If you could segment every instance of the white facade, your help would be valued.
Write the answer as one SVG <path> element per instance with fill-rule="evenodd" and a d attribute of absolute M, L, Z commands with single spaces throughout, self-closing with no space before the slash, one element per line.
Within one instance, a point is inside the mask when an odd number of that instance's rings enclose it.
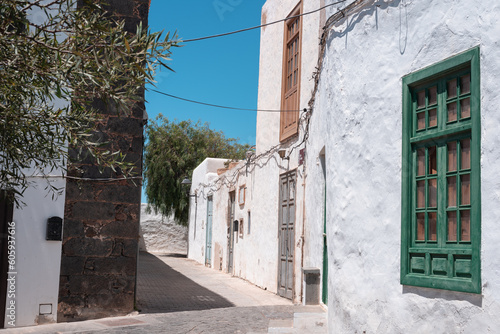
<path fill-rule="evenodd" d="M 231 222 L 238 221 L 238 230 L 233 230 L 233 268 L 229 273 L 252 281 L 256 271 L 251 266 L 254 247 L 258 238 L 255 234 L 251 209 L 253 172 L 246 170 L 245 162 L 234 162 L 224 169 L 225 159 L 214 159 L 208 158 L 197 167 L 193 174 L 193 181 L 190 193 L 197 196 L 197 203 L 193 198 L 191 201 L 189 235 L 189 250 L 188 257 L 219 270 L 229 272 L 229 255 L 228 244 L 230 192 L 234 193 L 234 211 Z M 211 247 L 207 248 L 207 238 L 210 233 L 209 219 L 207 216 L 208 202 L 211 198 L 213 211 L 211 230 L 212 241 Z M 206 253 L 208 248 L 210 253 L 208 257 Z M 251 221 L 249 226 L 249 216 Z"/>
<path fill-rule="evenodd" d="M 495 23 L 500 13 L 500 4 L 496 1 L 358 1 L 359 5 L 334 24 L 329 32 L 318 94 L 312 118 L 311 143 L 318 148 L 324 142 L 326 158 L 328 242 L 329 246 L 329 321 L 331 333 L 375 332 L 380 333 L 484 333 L 497 330 L 499 326 L 500 296 L 499 260 L 497 246 L 500 236 L 496 223 L 500 217 L 497 167 L 500 157 L 498 132 L 500 117 L 497 110 L 500 99 L 493 87 L 500 74 L 499 26 Z M 481 260 L 482 294 L 475 294 L 400 285 L 402 130 L 402 77 L 475 47 L 480 48 L 481 144 Z M 313 170 L 317 154 L 308 155 L 308 165 Z M 337 10 L 333 7 L 328 10 L 327 18 Z M 308 208 L 314 205 L 308 196 Z"/>
<path fill-rule="evenodd" d="M 280 175 L 293 171 L 297 174 L 294 189 L 295 208 L 292 213 L 295 217 L 294 226 L 294 239 L 290 243 L 293 256 L 293 269 L 290 278 L 293 282 L 293 293 L 291 297 L 295 302 L 302 302 L 302 276 L 304 241 L 304 211 L 305 172 L 303 166 L 299 166 L 299 150 L 304 147 L 302 142 L 303 131 L 280 146 L 280 112 L 257 112 L 257 138 L 256 149 L 247 168 L 245 161 L 217 177 L 212 171 L 206 171 L 205 162 L 194 171 L 191 194 L 203 182 L 208 184 L 208 178 L 215 187 L 207 187 L 205 191 L 212 189 L 214 217 L 213 216 L 212 258 L 211 267 L 228 271 L 228 220 L 229 192 L 236 191 L 236 201 L 234 219 L 242 222 L 244 232 L 235 236 L 233 270 L 229 270 L 233 275 L 243 278 L 267 290 L 278 293 L 279 258 Z M 281 110 L 281 85 L 283 54 L 284 24 L 275 24 L 263 28 L 261 32 L 261 44 L 258 109 Z M 307 108 L 314 82 L 310 79 L 316 65 L 319 51 L 318 40 L 320 32 L 320 12 L 302 17 L 302 76 L 300 80 L 300 110 Z M 191 199 L 191 207 L 189 241 L 189 257 L 203 263 L 205 259 L 204 250 L 206 246 L 204 226 L 206 221 L 206 194 L 198 199 L 196 224 L 193 211 L 195 204 Z M 262 10 L 262 23 L 275 21 L 288 16 L 298 3 L 294 0 L 285 1 L 267 1 Z M 320 0 L 303 2 L 302 13 L 317 9 L 322 4 Z M 238 193 L 244 185 L 246 199 L 244 205 L 239 204 Z M 285 150 L 285 159 L 280 158 L 278 148 Z M 217 186 L 223 179 L 227 180 L 221 188 Z M 251 221 L 250 232 L 248 230 L 248 217 Z M 317 198 L 323 198 L 322 192 Z"/>
<path fill-rule="evenodd" d="M 14 207 L 12 223 L 15 227 L 14 231 L 15 251 L 15 263 L 13 268 L 9 266 L 7 278 L 16 278 L 8 281 L 4 327 L 8 328 L 28 326 L 57 322 L 57 312 L 58 304 L 62 241 L 46 240 L 48 219 L 52 217 L 64 218 L 65 194 L 66 182 L 62 168 L 54 170 L 48 175 L 35 168 L 25 171 L 29 184 L 20 200 L 24 203 L 18 207 Z M 28 17 L 32 22 L 41 23 L 46 19 L 46 14 L 39 10 L 32 10 Z M 53 104 L 57 107 L 64 107 L 68 102 L 56 98 Z M 48 184 L 59 190 L 57 194 L 48 191 Z"/>
<path fill-rule="evenodd" d="M 300 93 L 300 109 L 307 108 L 310 100 L 312 105 L 307 142 L 302 143 L 308 120 L 301 122 L 298 137 L 279 143 L 280 113 L 259 112 L 257 118 L 257 143 L 255 155 L 250 159 L 248 176 L 241 177 L 246 162 L 224 173 L 226 178 L 240 177 L 228 187 L 213 190 L 214 206 L 213 241 L 222 244 L 222 269 L 226 271 L 228 193 L 243 183 L 248 186 L 252 205 L 244 210 L 251 210 L 251 233 L 235 246 L 234 274 L 276 293 L 278 275 L 280 175 L 295 170 L 297 174 L 295 193 L 294 285 L 293 300 L 300 303 L 303 299 L 301 267 L 319 268 L 323 278 L 324 222 L 326 218 L 328 292 L 329 333 L 421 333 L 425 332 L 452 333 L 480 333 L 494 331 L 500 326 L 500 277 L 497 269 L 500 265 L 496 248 L 500 235 L 495 225 L 500 217 L 498 179 L 500 117 L 496 109 L 500 102 L 494 83 L 500 75 L 499 29 L 494 20 L 500 15 L 500 4 L 493 0 L 474 3 L 465 0 L 451 1 L 358 0 L 330 6 L 323 10 L 303 17 Z M 481 223 L 481 294 L 476 294 L 404 285 L 400 283 L 402 232 L 402 205 L 403 77 L 474 48 L 479 48 L 480 57 Z M 281 106 L 281 82 L 283 66 L 283 23 L 262 27 L 258 108 L 279 110 Z M 261 11 L 263 24 L 287 17 L 299 1 L 268 0 Z M 190 257 L 203 263 L 204 234 L 193 240 L 190 226 Z M 303 13 L 334 3 L 329 1 L 304 1 Z M 329 23 L 322 53 L 319 43 L 325 23 Z M 198 214 L 206 218 L 206 205 L 198 199 Z M 196 179 L 206 181 L 207 170 L 197 170 Z M 299 149 L 305 150 L 305 164 L 299 164 Z M 316 66 L 320 66 L 318 86 L 314 91 Z M 203 227 L 203 218 L 198 218 L 198 230 Z M 286 160 L 277 154 L 284 150 Z"/>
<path fill-rule="evenodd" d="M 52 217 L 64 218 L 64 213 L 66 180 L 62 169 L 55 169 L 48 175 L 35 168 L 24 171 L 29 185 L 19 200 L 24 203 L 18 207 L 14 207 L 12 221 L 8 223 L 8 227 L 13 227 L 9 232 L 14 243 L 7 243 L 11 247 L 7 253 L 9 262 L 8 273 L 7 295 L 5 301 L 6 307 L 4 328 L 28 326 L 56 322 L 59 292 L 59 285 L 62 241 L 46 240 L 48 219 Z M 28 19 L 35 23 L 41 23 L 46 20 L 47 14 L 38 9 L 29 11 Z M 61 107 L 68 105 L 66 101 L 56 99 L 53 105 Z M 59 190 L 57 194 L 47 190 L 49 185 Z M 11 258 L 15 253 L 15 260 Z"/>
<path fill-rule="evenodd" d="M 190 193 L 191 198 L 190 203 L 189 226 L 188 231 L 188 257 L 201 263 L 205 263 L 206 233 L 205 226 L 207 215 L 207 201 L 210 190 L 204 188 L 202 185 L 208 184 L 216 178 L 218 169 L 224 168 L 225 159 L 217 159 L 207 158 L 193 171 L 192 182 Z"/>
<path fill-rule="evenodd" d="M 9 278 L 14 276 L 15 280 L 9 281 L 7 288 L 5 328 L 36 325 L 44 323 L 57 322 L 57 312 L 61 255 L 61 241 L 52 241 L 46 240 L 47 226 L 47 220 L 51 217 L 64 217 L 64 192 L 53 200 L 45 188 L 48 181 L 54 186 L 64 190 L 65 180 L 60 177 L 53 178 L 33 180 L 33 185 L 26 190 L 22 199 L 27 205 L 13 210 L 13 220 L 15 227 L 15 268 L 8 271 L 16 274 L 10 274 Z"/>
<path fill-rule="evenodd" d="M 257 112 L 256 156 L 264 154 L 274 147 L 278 146 L 286 151 L 287 160 L 281 159 L 277 153 L 278 149 L 271 150 L 271 157 L 259 160 L 255 169 L 254 198 L 252 203 L 253 221 L 256 233 L 259 233 L 260 247 L 256 247 L 256 263 L 254 263 L 256 274 L 254 283 L 276 293 L 277 291 L 279 252 L 279 221 L 280 175 L 289 171 L 297 170 L 295 192 L 295 214 L 293 252 L 294 256 L 293 285 L 293 301 L 300 302 L 302 294 L 302 267 L 309 266 L 303 262 L 304 247 L 309 242 L 305 237 L 304 225 L 306 221 L 304 215 L 304 193 L 306 189 L 306 171 L 303 165 L 299 165 L 299 150 L 303 148 L 302 140 L 304 122 L 299 127 L 299 135 L 280 144 L 280 113 L 272 112 Z M 258 109 L 280 110 L 282 85 L 284 24 L 276 24 L 262 28 L 261 33 Z M 311 79 L 317 63 L 319 50 L 318 39 L 320 35 L 320 11 L 302 17 L 301 45 L 300 110 L 308 107 L 314 83 Z M 300 1 L 288 0 L 286 1 L 267 1 L 262 10 L 262 23 L 277 21 L 288 16 Z M 302 1 L 302 13 L 318 9 L 321 5 L 321 1 Z M 321 193 L 317 199 L 322 198 Z"/>

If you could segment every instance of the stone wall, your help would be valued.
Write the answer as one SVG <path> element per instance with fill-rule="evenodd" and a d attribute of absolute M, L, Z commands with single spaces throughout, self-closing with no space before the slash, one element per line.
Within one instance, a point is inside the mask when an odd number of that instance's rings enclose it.
<path fill-rule="evenodd" d="M 187 244 L 188 230 L 186 226 L 179 225 L 175 220 L 173 216 L 165 217 L 161 214 L 152 212 L 148 213 L 146 209 L 148 204 L 142 202 L 141 207 L 139 250 L 156 253 L 166 253 L 187 254 Z"/>
<path fill-rule="evenodd" d="M 58 313 L 58 321 L 72 321 L 126 314 L 134 310 L 139 230 L 141 187 L 129 181 L 104 182 L 100 181 L 76 181 L 69 179 L 67 183 L 64 222 Z M 142 171 L 143 127 L 144 103 L 137 104 L 129 117 L 119 116 L 113 108 L 100 102 L 95 102 L 94 106 L 103 116 L 94 135 L 107 143 L 113 151 L 119 150 L 127 156 L 126 160 L 136 165 L 138 176 Z M 135 32 L 137 24 L 142 20 L 145 27 L 147 24 L 148 0 L 108 0 L 112 12 L 117 16 L 126 19 L 126 31 Z M 74 163 L 69 166 L 68 175 L 94 179 L 120 177 L 109 168 L 101 172 L 91 159 L 84 159 L 79 163 Z M 82 171 L 77 173 L 76 166 Z"/>

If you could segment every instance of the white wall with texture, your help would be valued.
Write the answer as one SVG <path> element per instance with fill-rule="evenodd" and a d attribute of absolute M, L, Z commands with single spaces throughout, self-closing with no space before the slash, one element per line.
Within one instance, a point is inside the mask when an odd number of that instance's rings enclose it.
<path fill-rule="evenodd" d="M 500 98 L 495 88 L 500 74 L 500 26 L 496 23 L 500 13 L 500 3 L 494 0 L 477 2 L 463 0 L 447 1 L 366 1 L 331 27 L 312 122 L 311 140 L 318 141 L 321 135 L 325 143 L 327 186 L 327 230 L 329 249 L 329 333 L 336 333 L 484 333 L 496 331 L 500 326 L 500 284 L 498 246 L 500 231 L 496 226 L 500 216 L 498 166 L 500 162 L 499 113 Z M 402 120 L 402 77 L 476 46 L 480 47 L 481 105 L 481 169 L 482 233 L 481 258 L 482 294 L 473 294 L 400 285 Z M 308 157 L 308 165 L 314 167 L 315 155 Z M 330 7 L 327 17 L 336 11 L 336 7 Z M 313 199 L 309 199 L 307 207 L 313 206 Z"/>

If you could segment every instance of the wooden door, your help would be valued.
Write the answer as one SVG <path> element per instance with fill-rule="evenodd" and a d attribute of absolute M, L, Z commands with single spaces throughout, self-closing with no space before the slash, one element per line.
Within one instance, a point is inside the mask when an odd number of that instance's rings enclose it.
<path fill-rule="evenodd" d="M 278 279 L 278 294 L 289 299 L 293 299 L 294 271 L 294 236 L 295 214 L 295 202 L 296 180 L 296 171 L 292 171 L 280 176 L 280 201 L 279 224 L 279 256 Z"/>
<path fill-rule="evenodd" d="M 235 191 L 229 193 L 228 217 L 228 226 L 227 230 L 228 236 L 227 234 L 228 242 L 228 263 L 227 267 L 228 269 L 228 273 L 233 273 L 233 269 L 234 235 L 234 226 L 235 202 Z"/>
<path fill-rule="evenodd" d="M 212 244 L 212 228 L 213 206 L 213 197 L 209 195 L 207 203 L 207 214 L 206 235 L 206 244 L 205 261 L 205 265 L 210 267 L 211 266 Z"/>

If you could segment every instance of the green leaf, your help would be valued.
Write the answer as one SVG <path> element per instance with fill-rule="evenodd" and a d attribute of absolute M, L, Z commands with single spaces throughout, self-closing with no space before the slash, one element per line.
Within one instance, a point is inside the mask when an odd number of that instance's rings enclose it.
<path fill-rule="evenodd" d="M 26 180 L 26 168 L 32 166 L 48 171 L 67 168 L 67 161 L 80 161 L 85 158 L 102 168 L 107 167 L 121 171 L 125 175 L 133 174 L 133 164 L 127 162 L 124 154 L 103 149 L 117 143 L 102 143 L 94 134 L 101 117 L 91 107 L 102 101 L 115 106 L 119 116 L 127 117 L 137 104 L 145 101 L 140 92 L 146 80 L 151 81 L 155 72 L 162 66 L 157 60 L 171 56 L 171 48 L 177 43 L 173 40 L 155 41 L 157 34 L 148 32 L 139 25 L 136 36 L 124 31 L 124 21 L 105 12 L 102 0 L 87 1 L 85 6 L 74 8 L 67 5 L 71 0 L 31 1 L 0 1 L 0 67 L 2 71 L 0 78 L 0 124 L 3 130 L 0 142 L 0 189 L 19 189 L 14 195 L 20 204 L 23 192 L 30 185 Z M 28 13 L 21 9 L 29 3 L 33 7 L 29 10 L 46 14 L 46 20 L 36 26 L 27 20 Z M 53 101 L 57 98 L 70 102 L 67 108 L 54 108 Z M 46 189 L 54 194 L 57 190 L 49 185 Z"/>
<path fill-rule="evenodd" d="M 131 49 L 128 41 L 126 37 L 124 37 L 124 41 L 126 48 L 129 53 L 131 52 Z"/>

